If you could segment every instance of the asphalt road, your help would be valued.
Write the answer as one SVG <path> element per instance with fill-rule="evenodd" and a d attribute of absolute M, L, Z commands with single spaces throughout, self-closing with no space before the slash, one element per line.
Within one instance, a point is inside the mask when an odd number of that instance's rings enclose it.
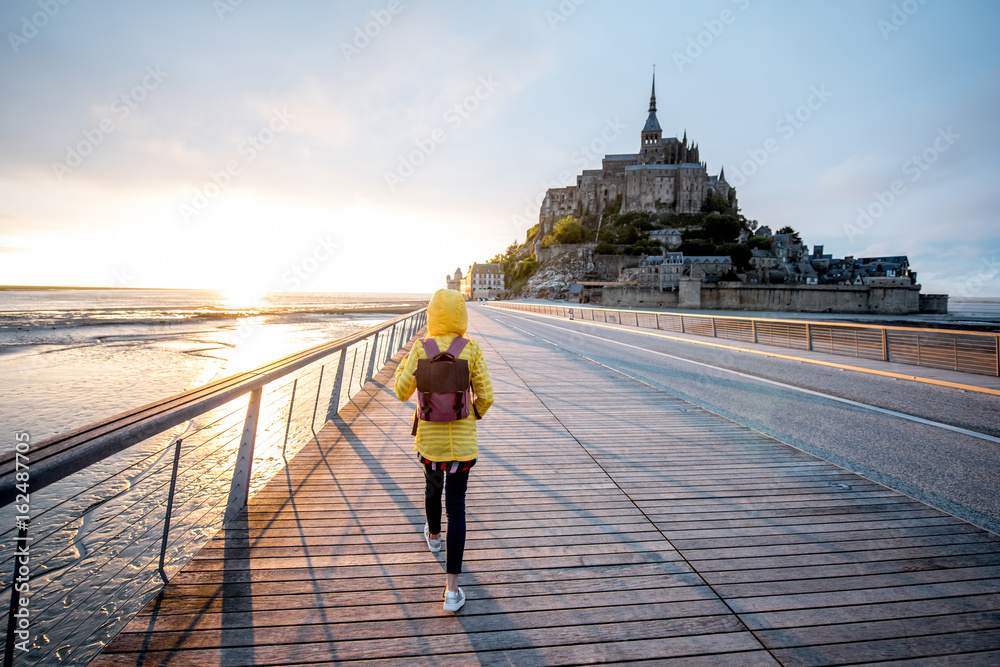
<path fill-rule="evenodd" d="M 990 395 L 697 345 L 636 332 L 495 309 L 479 308 L 488 317 L 536 336 L 670 393 L 999 534 L 1000 532 L 1000 397 Z"/>

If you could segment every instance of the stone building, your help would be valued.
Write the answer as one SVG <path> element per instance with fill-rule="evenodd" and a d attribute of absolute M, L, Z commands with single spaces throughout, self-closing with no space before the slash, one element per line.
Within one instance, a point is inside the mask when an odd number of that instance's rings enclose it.
<path fill-rule="evenodd" d="M 469 269 L 465 276 L 461 278 L 460 291 L 466 299 L 472 299 L 491 298 L 499 295 L 504 289 L 504 277 L 501 265 L 496 263 L 475 263 Z"/>
<path fill-rule="evenodd" d="M 674 250 L 682 244 L 683 240 L 682 231 L 678 229 L 664 229 L 660 230 L 652 230 L 647 237 L 651 240 L 659 242 L 663 248 L 670 250 Z"/>
<path fill-rule="evenodd" d="M 706 164 L 700 161 L 698 145 L 689 143 L 685 132 L 682 139 L 664 137 L 656 115 L 655 75 L 654 75 L 648 115 L 640 137 L 640 153 L 605 155 L 600 169 L 585 170 L 578 176 L 576 185 L 549 189 L 540 207 L 539 222 L 543 235 L 553 232 L 555 221 L 568 215 L 602 214 L 606 206 L 621 198 L 621 212 L 641 211 L 652 212 L 662 210 L 679 213 L 699 213 L 709 192 L 714 192 L 736 205 L 736 191 L 725 179 L 724 170 L 717 176 L 708 176 Z"/>
<path fill-rule="evenodd" d="M 646 256 L 640 263 L 637 284 L 641 287 L 663 290 L 676 290 L 683 276 L 696 276 L 703 278 L 708 276 L 721 277 L 733 270 L 733 263 L 729 256 L 686 256 L 681 252 L 667 252 L 659 256 Z M 695 272 L 694 267 L 699 267 Z"/>
<path fill-rule="evenodd" d="M 459 291 L 461 290 L 462 274 L 461 269 L 457 267 L 453 275 L 446 275 L 446 288 L 452 290 Z"/>
<path fill-rule="evenodd" d="M 638 284 L 642 287 L 648 287 L 661 290 L 666 289 L 676 289 L 683 271 L 685 260 L 683 252 L 667 252 L 662 255 L 646 257 L 640 262 Z"/>

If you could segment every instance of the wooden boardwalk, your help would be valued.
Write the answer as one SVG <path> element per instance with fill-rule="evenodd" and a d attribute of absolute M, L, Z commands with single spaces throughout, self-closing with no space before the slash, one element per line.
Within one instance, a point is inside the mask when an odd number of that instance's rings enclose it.
<path fill-rule="evenodd" d="M 423 540 L 423 485 L 409 434 L 412 405 L 398 402 L 390 388 L 394 362 L 252 501 L 245 519 L 217 535 L 117 637 L 93 663 L 98 666 L 339 664 L 349 662 L 443 665 L 549 665 L 653 661 L 681 665 L 821 665 L 858 663 L 1000 665 L 1000 538 L 742 426 L 500 324 L 472 309 L 469 333 L 484 345 L 496 392 L 496 404 L 480 425 L 481 458 L 470 479 L 466 570 L 461 582 L 469 601 L 456 615 L 442 612 L 444 555 L 429 554 Z"/>

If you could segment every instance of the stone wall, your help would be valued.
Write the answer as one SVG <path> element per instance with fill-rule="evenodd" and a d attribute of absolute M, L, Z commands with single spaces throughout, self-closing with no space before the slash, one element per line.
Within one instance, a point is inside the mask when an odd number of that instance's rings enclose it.
<path fill-rule="evenodd" d="M 923 313 L 944 314 L 948 314 L 948 303 L 949 295 L 945 294 L 921 294 L 919 297 L 919 312 Z"/>
<path fill-rule="evenodd" d="M 689 280 L 681 280 L 678 292 L 661 292 L 652 288 L 633 286 L 605 286 L 601 291 L 601 306 L 657 307 L 690 309 L 817 313 L 823 312 L 869 314 L 904 314 L 920 312 L 919 286 L 899 287 L 840 286 L 818 285 L 748 285 L 740 283 L 703 284 Z"/>
<path fill-rule="evenodd" d="M 620 274 L 626 269 L 638 267 L 642 258 L 641 256 L 616 255 L 594 255 L 593 258 L 595 269 L 600 275 L 599 280 L 604 281 L 614 281 L 618 280 Z"/>
<path fill-rule="evenodd" d="M 660 291 L 656 289 L 631 285 L 604 286 L 600 290 L 596 290 L 591 298 L 593 304 L 608 307 L 620 306 L 627 307 L 654 308 L 680 308 L 678 291 Z"/>
<path fill-rule="evenodd" d="M 592 254 L 594 248 L 596 244 L 592 243 L 584 243 L 580 244 L 555 244 L 546 248 L 539 247 L 536 251 L 536 260 L 540 263 L 548 262 L 560 257 L 571 254 L 577 255 L 578 251 L 583 251 L 587 254 Z"/>

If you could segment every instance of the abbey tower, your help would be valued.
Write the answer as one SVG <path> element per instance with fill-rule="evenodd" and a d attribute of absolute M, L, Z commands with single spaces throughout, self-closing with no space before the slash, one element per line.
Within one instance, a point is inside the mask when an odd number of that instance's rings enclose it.
<path fill-rule="evenodd" d="M 539 221 L 543 233 L 551 233 L 555 221 L 567 215 L 583 216 L 589 213 L 600 216 L 608 205 L 622 197 L 621 212 L 641 211 L 652 212 L 698 213 L 709 192 L 714 192 L 736 205 L 736 190 L 726 182 L 723 169 L 718 176 L 708 176 L 706 164 L 700 161 L 698 144 L 689 144 L 686 133 L 680 141 L 675 137 L 664 138 L 656 114 L 655 74 L 654 72 L 648 115 L 640 136 L 640 153 L 634 154 L 605 155 L 601 169 L 584 170 L 577 178 L 576 186 L 548 189 L 540 208 Z"/>

